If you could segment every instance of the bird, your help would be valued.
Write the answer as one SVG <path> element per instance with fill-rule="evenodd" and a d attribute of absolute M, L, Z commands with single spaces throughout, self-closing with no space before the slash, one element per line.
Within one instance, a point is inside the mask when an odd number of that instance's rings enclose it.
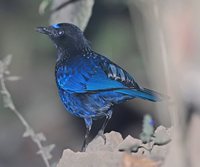
<path fill-rule="evenodd" d="M 77 26 L 70 23 L 58 23 L 48 26 L 37 27 L 36 30 L 40 33 L 47 35 L 51 39 L 55 46 L 57 51 L 56 55 L 55 78 L 60 98 L 66 109 L 69 112 L 73 115 L 78 117 L 84 119 L 86 130 L 81 151 L 85 151 L 88 144 L 88 138 L 94 121 L 100 119 L 104 119 L 102 126 L 99 131 L 97 136 L 102 136 L 106 143 L 106 138 L 104 134 L 104 131 L 108 123 L 112 116 L 113 110 L 113 106 L 135 98 L 138 98 L 154 102 L 161 101 L 163 98 L 162 94 L 152 90 L 140 86 L 132 76 L 125 70 L 115 63 L 110 60 L 106 57 L 98 53 L 93 50 L 90 43 L 85 37 L 83 32 Z"/>

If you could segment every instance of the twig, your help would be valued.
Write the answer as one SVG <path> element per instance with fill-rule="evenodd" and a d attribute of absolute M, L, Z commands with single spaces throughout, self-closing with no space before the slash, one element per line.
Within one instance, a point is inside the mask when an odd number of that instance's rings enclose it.
<path fill-rule="evenodd" d="M 11 73 L 8 71 L 8 67 L 11 61 L 12 56 L 10 55 L 9 55 L 2 61 L 0 61 L 0 76 L 1 94 L 2 94 L 5 108 L 9 108 L 18 118 L 21 122 L 25 128 L 25 132 L 23 135 L 23 137 L 30 137 L 34 143 L 36 143 L 37 146 L 39 150 L 37 153 L 40 154 L 46 166 L 46 167 L 50 167 L 50 165 L 49 161 L 52 157 L 51 152 L 55 146 L 54 144 L 47 146 L 43 146 L 41 142 L 44 141 L 46 141 L 46 138 L 43 133 L 35 133 L 34 131 L 25 119 L 19 112 L 16 108 L 12 99 L 11 95 L 8 90 L 5 83 L 7 76 Z"/>

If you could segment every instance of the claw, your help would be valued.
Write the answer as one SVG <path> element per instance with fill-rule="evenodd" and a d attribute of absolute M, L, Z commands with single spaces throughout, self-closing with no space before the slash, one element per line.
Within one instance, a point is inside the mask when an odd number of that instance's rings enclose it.
<path fill-rule="evenodd" d="M 106 136 L 104 135 L 104 131 L 102 130 L 100 130 L 95 138 L 102 137 L 104 141 L 104 144 L 106 144 Z"/>
<path fill-rule="evenodd" d="M 84 145 L 84 143 L 81 149 L 81 152 L 85 152 L 87 147 L 87 144 Z"/>

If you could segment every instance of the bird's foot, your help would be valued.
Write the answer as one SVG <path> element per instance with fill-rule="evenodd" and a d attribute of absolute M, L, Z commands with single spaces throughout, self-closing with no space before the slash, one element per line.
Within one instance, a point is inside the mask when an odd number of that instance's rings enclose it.
<path fill-rule="evenodd" d="M 81 152 L 85 152 L 88 145 L 88 143 L 86 139 L 85 139 L 81 148 Z"/>
<path fill-rule="evenodd" d="M 87 147 L 87 145 L 83 145 L 81 149 L 81 152 L 85 152 Z"/>
<path fill-rule="evenodd" d="M 102 137 L 104 141 L 104 144 L 106 144 L 106 136 L 104 135 L 104 131 L 102 130 L 100 130 L 95 138 Z"/>

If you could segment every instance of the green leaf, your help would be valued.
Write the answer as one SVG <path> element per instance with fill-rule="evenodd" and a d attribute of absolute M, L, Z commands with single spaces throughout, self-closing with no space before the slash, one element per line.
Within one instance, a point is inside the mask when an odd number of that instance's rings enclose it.
<path fill-rule="evenodd" d="M 143 143 L 147 143 L 150 142 L 154 133 L 154 131 L 153 122 L 154 122 L 151 116 L 150 115 L 146 115 L 144 116 L 143 125 L 143 130 L 141 134 L 140 135 L 140 139 L 141 139 Z"/>
<path fill-rule="evenodd" d="M 46 10 L 49 6 L 51 4 L 52 0 L 44 0 L 40 3 L 38 11 L 40 15 L 43 15 L 46 11 Z"/>

